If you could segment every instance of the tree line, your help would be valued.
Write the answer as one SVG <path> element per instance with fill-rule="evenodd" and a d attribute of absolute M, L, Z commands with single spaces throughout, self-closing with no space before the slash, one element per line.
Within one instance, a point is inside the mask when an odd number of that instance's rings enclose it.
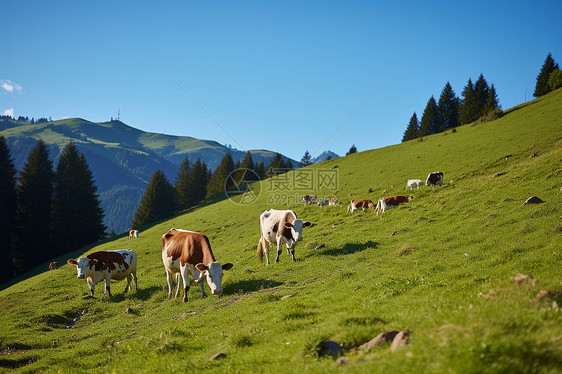
<path fill-rule="evenodd" d="M 482 73 L 474 84 L 470 78 L 463 90 L 460 99 L 456 95 L 448 81 L 444 87 L 437 102 L 432 95 L 426 106 L 420 121 L 415 111 L 412 116 L 404 133 L 402 142 L 437 133 L 479 120 L 488 121 L 499 117 L 502 113 L 494 85 L 489 86 Z M 549 52 L 536 80 L 534 96 L 539 97 L 562 86 L 562 71 Z"/>
<path fill-rule="evenodd" d="M 106 228 L 103 224 L 103 214 L 91 171 L 83 154 L 78 151 L 72 141 L 63 149 L 54 170 L 47 147 L 43 141 L 39 140 L 28 156 L 22 171 L 17 174 L 4 137 L 0 136 L 0 220 L 2 224 L 0 228 L 0 252 L 4 261 L 0 261 L 0 284 L 29 270 L 40 263 L 99 240 L 104 237 Z"/>
<path fill-rule="evenodd" d="M 214 197 L 230 189 L 238 186 L 242 181 L 249 182 L 256 181 L 292 170 L 293 166 L 291 160 L 284 161 L 280 153 L 276 153 L 270 163 L 266 166 L 264 161 L 254 163 L 250 152 L 246 152 L 245 157 L 235 163 L 230 153 L 226 153 L 213 173 L 199 157 L 195 162 L 191 163 L 187 155 L 183 161 L 173 184 L 169 181 L 161 170 L 156 170 L 153 174 L 132 220 L 132 227 L 138 227 L 168 217 L 199 204 L 206 199 Z"/>
<path fill-rule="evenodd" d="M 422 115 L 421 120 L 418 120 L 417 114 L 414 112 L 404 133 L 402 142 L 445 131 L 461 125 L 470 123 L 479 119 L 484 119 L 489 120 L 498 117 L 501 113 L 498 97 L 494 85 L 489 86 L 482 73 L 474 84 L 470 77 L 462 93 L 462 98 L 458 98 L 449 82 L 445 84 L 438 101 L 432 95 L 429 99 Z"/>

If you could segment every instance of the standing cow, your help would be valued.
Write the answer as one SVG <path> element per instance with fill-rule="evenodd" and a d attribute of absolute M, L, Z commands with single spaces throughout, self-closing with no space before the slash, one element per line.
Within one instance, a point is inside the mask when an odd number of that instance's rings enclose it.
<path fill-rule="evenodd" d="M 423 182 L 419 179 L 410 179 L 408 180 L 407 181 L 407 186 L 406 188 L 410 187 L 412 191 L 415 186 L 419 191 L 419 187 L 424 185 Z"/>
<path fill-rule="evenodd" d="M 167 279 L 169 291 L 168 299 L 171 299 L 172 291 L 173 275 L 179 272 L 183 281 L 184 289 L 183 302 L 187 302 L 187 293 L 189 289 L 189 274 L 198 283 L 203 297 L 206 297 L 201 280 L 205 277 L 212 293 L 218 295 L 222 294 L 222 282 L 223 270 L 230 270 L 233 266 L 232 262 L 222 265 L 215 260 L 208 238 L 203 234 L 185 230 L 172 228 L 162 236 L 162 259 L 167 272 Z M 176 298 L 179 290 L 180 283 L 178 279 Z"/>
<path fill-rule="evenodd" d="M 77 259 L 69 259 L 67 262 L 77 267 L 78 279 L 86 279 L 89 287 L 91 296 L 93 297 L 96 284 L 105 280 L 105 287 L 104 294 L 107 293 L 111 298 L 110 283 L 110 279 L 119 280 L 127 279 L 127 286 L 125 287 L 124 294 L 131 286 L 131 281 L 134 277 L 136 291 L 138 286 L 136 273 L 137 259 L 137 254 L 133 251 L 129 249 L 124 250 L 108 251 L 99 251 Z"/>
<path fill-rule="evenodd" d="M 375 206 L 373 202 L 369 199 L 356 199 L 351 201 L 349 206 L 348 207 L 348 211 L 351 215 L 357 209 L 361 208 L 364 212 L 369 208 L 371 208 L 375 209 Z"/>
<path fill-rule="evenodd" d="M 438 185 L 441 185 L 443 180 L 443 172 L 433 172 L 429 174 L 426 180 L 426 185 L 434 187 Z"/>
<path fill-rule="evenodd" d="M 384 213 L 386 210 L 397 207 L 399 204 L 411 201 L 414 197 L 411 195 L 397 195 L 393 196 L 380 198 L 375 209 L 378 217 L 379 212 Z"/>
<path fill-rule="evenodd" d="M 286 246 L 287 254 L 292 256 L 292 261 L 296 261 L 294 253 L 294 246 L 297 241 L 301 241 L 303 228 L 311 225 L 311 222 L 304 222 L 298 218 L 295 212 L 291 210 L 279 210 L 271 209 L 263 212 L 260 216 L 260 238 L 257 251 L 259 259 L 263 261 L 264 254 L 266 259 L 266 265 L 269 265 L 268 252 L 270 243 L 276 243 L 277 249 L 277 255 L 274 263 L 278 263 L 283 244 Z"/>
<path fill-rule="evenodd" d="M 140 237 L 139 236 L 139 234 L 138 230 L 133 229 L 129 231 L 129 239 L 136 238 Z"/>

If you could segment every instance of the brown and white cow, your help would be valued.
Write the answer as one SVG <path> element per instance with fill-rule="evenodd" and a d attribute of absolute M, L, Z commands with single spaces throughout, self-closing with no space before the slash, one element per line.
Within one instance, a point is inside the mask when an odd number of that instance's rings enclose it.
<path fill-rule="evenodd" d="M 129 231 L 129 239 L 133 238 L 137 238 L 139 237 L 139 233 L 138 230 L 135 230 L 133 229 Z"/>
<path fill-rule="evenodd" d="M 104 294 L 107 293 L 111 298 L 110 283 L 110 279 L 119 280 L 127 279 L 127 285 L 125 288 L 124 293 L 131 288 L 131 281 L 134 277 L 136 291 L 138 286 L 136 273 L 137 261 L 137 254 L 133 251 L 129 249 L 124 250 L 108 251 L 98 251 L 77 259 L 69 259 L 67 262 L 77 267 L 77 275 L 78 279 L 86 279 L 89 287 L 92 298 L 94 294 L 95 285 L 104 280 L 105 280 L 105 287 Z"/>
<path fill-rule="evenodd" d="M 375 209 L 378 216 L 379 212 L 384 213 L 386 210 L 397 207 L 399 204 L 411 201 L 414 197 L 411 195 L 397 195 L 393 196 L 380 198 Z"/>
<path fill-rule="evenodd" d="M 302 241 L 302 236 L 303 228 L 311 225 L 311 222 L 304 222 L 298 218 L 295 212 L 291 210 L 279 210 L 271 209 L 263 212 L 260 216 L 260 239 L 258 245 L 257 254 L 262 262 L 265 254 L 266 265 L 269 265 L 268 252 L 270 244 L 276 243 L 277 249 L 277 255 L 274 263 L 279 263 L 279 257 L 282 250 L 283 243 L 287 250 L 288 255 L 292 255 L 292 261 L 296 261 L 294 253 L 294 246 L 298 241 Z"/>
<path fill-rule="evenodd" d="M 198 283 L 203 297 L 206 297 L 201 280 L 205 277 L 212 293 L 218 295 L 222 294 L 222 282 L 223 270 L 230 270 L 233 266 L 232 262 L 222 265 L 215 260 L 208 238 L 203 234 L 186 230 L 172 228 L 162 236 L 162 259 L 167 272 L 167 279 L 169 291 L 168 297 L 170 300 L 172 293 L 173 274 L 179 273 L 183 281 L 184 289 L 183 302 L 187 301 L 187 293 L 189 289 L 189 274 Z M 178 276 L 178 283 L 176 293 L 176 298 L 178 293 L 180 284 Z"/>
<path fill-rule="evenodd" d="M 351 215 L 356 210 L 360 208 L 364 211 L 365 211 L 369 208 L 371 208 L 375 209 L 375 206 L 373 202 L 369 199 L 356 199 L 351 201 L 350 205 L 348 207 L 348 211 Z"/>
<path fill-rule="evenodd" d="M 337 198 L 330 198 L 328 204 L 330 206 L 336 206 L 339 202 Z"/>

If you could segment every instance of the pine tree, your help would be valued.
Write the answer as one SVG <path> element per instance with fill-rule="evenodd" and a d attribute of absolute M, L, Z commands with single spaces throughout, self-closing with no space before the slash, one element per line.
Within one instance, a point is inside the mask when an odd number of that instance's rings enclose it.
<path fill-rule="evenodd" d="M 422 136 L 434 134 L 440 132 L 441 125 L 440 124 L 438 109 L 437 104 L 433 96 L 428 100 L 428 101 L 420 122 L 419 137 L 424 137 Z"/>
<path fill-rule="evenodd" d="M 255 166 L 255 171 L 257 175 L 260 179 L 263 179 L 265 176 L 266 171 L 264 162 L 263 160 L 261 161 L 256 163 Z"/>
<path fill-rule="evenodd" d="M 534 93 L 533 95 L 536 97 L 539 97 L 544 95 L 551 91 L 548 83 L 550 76 L 552 72 L 559 69 L 558 65 L 554 60 L 550 52 L 548 54 L 542 67 L 539 74 L 536 79 L 537 80 Z"/>
<path fill-rule="evenodd" d="M 289 159 L 287 159 L 285 163 L 285 169 L 288 171 L 295 169 L 294 168 L 291 160 Z"/>
<path fill-rule="evenodd" d="M 217 195 L 226 192 L 224 191 L 233 187 L 233 181 L 231 173 L 234 171 L 234 162 L 232 156 L 228 152 L 222 159 L 220 163 L 212 175 L 208 183 L 207 188 L 207 193 L 206 197 L 216 196 Z"/>
<path fill-rule="evenodd" d="M 55 245 L 55 255 L 62 254 L 79 248 L 87 244 L 95 242 L 104 237 L 106 228 L 103 224 L 103 214 L 92 174 L 84 155 L 79 153 L 75 145 L 71 142 L 65 147 L 60 156 L 57 164 L 54 179 L 53 204 L 53 216 L 52 233 Z"/>
<path fill-rule="evenodd" d="M 472 122 L 478 119 L 478 115 L 477 100 L 473 84 L 470 77 L 462 93 L 462 99 L 460 107 L 460 113 L 459 122 L 462 124 L 467 124 Z"/>
<path fill-rule="evenodd" d="M 419 123 L 415 111 L 411 118 L 408 126 L 404 134 L 402 141 L 403 142 L 417 138 L 419 133 Z"/>
<path fill-rule="evenodd" d="M 489 91 L 489 87 L 482 73 L 478 79 L 475 83 L 474 86 L 476 101 L 475 107 L 477 108 L 477 119 L 481 117 L 485 114 L 484 109 L 486 101 L 488 97 Z"/>
<path fill-rule="evenodd" d="M 499 102 L 494 85 L 492 84 L 488 92 L 488 96 L 484 105 L 483 113 L 486 115 L 498 108 L 499 108 Z"/>
<path fill-rule="evenodd" d="M 554 69 L 550 75 L 548 82 L 549 87 L 551 90 L 555 90 L 561 87 L 562 87 L 562 71 L 558 69 Z"/>
<path fill-rule="evenodd" d="M 348 152 L 347 151 L 346 156 L 352 154 L 357 153 L 357 149 L 354 143 L 350 148 Z"/>
<path fill-rule="evenodd" d="M 235 176 L 235 181 L 238 185 L 242 180 L 248 182 L 256 180 L 255 168 L 251 153 L 248 151 L 242 161 L 240 161 L 238 167 L 235 166 L 236 173 Z"/>
<path fill-rule="evenodd" d="M 308 150 L 306 150 L 299 164 L 300 164 L 301 167 L 305 167 L 312 164 L 311 158 L 312 160 L 312 158 Z"/>
<path fill-rule="evenodd" d="M 189 180 L 190 188 L 192 199 L 192 204 L 195 205 L 201 202 L 205 198 L 207 191 L 207 186 L 209 178 L 208 175 L 208 170 L 206 164 L 204 163 L 198 158 L 195 162 L 192 167 L 191 174 Z"/>
<path fill-rule="evenodd" d="M 156 170 L 153 174 L 139 205 L 133 219 L 132 224 L 133 227 L 137 227 L 159 220 L 172 216 L 175 210 L 174 199 L 175 195 L 173 186 L 169 183 L 164 174 L 161 170 Z"/>
<path fill-rule="evenodd" d="M 4 261 L 0 261 L 0 284 L 9 280 L 14 276 L 12 243 L 11 239 L 16 208 L 16 178 L 15 180 L 16 171 L 13 164 L 13 160 L 10 157 L 10 153 L 3 136 L 0 136 L 0 229 L 0 255 Z"/>
<path fill-rule="evenodd" d="M 17 203 L 14 232 L 14 263 L 16 275 L 24 272 L 53 256 L 51 237 L 53 182 L 54 178 L 52 163 L 49 159 L 47 147 L 43 141 L 39 140 L 37 144 L 32 150 L 27 159 L 23 169 L 19 175 L 19 183 L 17 187 Z"/>
<path fill-rule="evenodd" d="M 286 172 L 285 167 L 286 166 L 280 153 L 275 153 L 273 158 L 269 164 L 266 170 L 266 177 L 270 177 L 281 174 L 285 172 Z"/>
<path fill-rule="evenodd" d="M 442 131 L 459 126 L 459 100 L 456 96 L 449 82 L 447 82 L 442 91 L 438 103 L 438 108 L 439 116 L 441 121 Z"/>
<path fill-rule="evenodd" d="M 175 181 L 176 211 L 178 211 L 186 209 L 193 205 L 191 188 L 190 182 L 191 168 L 189 162 L 187 154 L 184 160 L 181 164 L 179 171 Z"/>

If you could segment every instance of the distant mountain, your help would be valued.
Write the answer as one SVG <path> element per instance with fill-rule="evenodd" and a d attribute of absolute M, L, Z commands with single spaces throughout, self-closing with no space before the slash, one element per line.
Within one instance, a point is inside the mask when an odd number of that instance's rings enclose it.
<path fill-rule="evenodd" d="M 80 152 L 84 154 L 91 169 L 97 185 L 102 207 L 105 213 L 104 223 L 109 231 L 122 232 L 128 229 L 131 221 L 149 180 L 156 169 L 161 169 L 172 184 L 186 155 L 192 163 L 199 158 L 214 170 L 228 151 L 236 162 L 245 156 L 245 152 L 224 146 L 214 141 L 198 139 L 186 136 L 173 136 L 142 131 L 119 121 L 97 123 L 78 118 L 36 123 L 14 120 L 3 117 L 0 120 L 0 135 L 5 137 L 16 168 L 21 171 L 28 156 L 39 138 L 46 143 L 55 166 L 61 151 L 70 141 L 74 142 Z M 265 150 L 250 150 L 255 163 L 263 160 L 267 165 L 276 153 Z M 294 166 L 299 164 L 295 161 L 291 160 Z M 288 158 L 283 156 L 284 162 Z"/>
<path fill-rule="evenodd" d="M 316 164 L 324 161 L 332 159 L 339 158 L 340 156 L 335 153 L 331 151 L 324 151 L 324 152 L 312 160 L 312 163 Z"/>

